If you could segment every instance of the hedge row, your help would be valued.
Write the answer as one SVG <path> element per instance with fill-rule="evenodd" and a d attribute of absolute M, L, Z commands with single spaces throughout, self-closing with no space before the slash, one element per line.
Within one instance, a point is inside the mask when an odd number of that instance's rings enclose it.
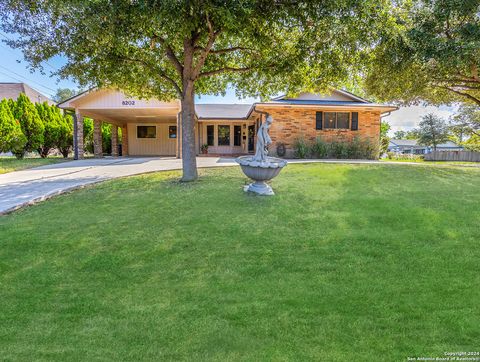
<path fill-rule="evenodd" d="M 297 138 L 295 141 L 293 146 L 295 158 L 325 158 L 348 159 L 378 159 L 379 152 L 379 148 L 378 144 L 356 137 L 350 142 L 342 142 L 338 141 L 332 142 L 326 142 L 319 137 L 312 141 L 308 141 L 303 138 Z"/>

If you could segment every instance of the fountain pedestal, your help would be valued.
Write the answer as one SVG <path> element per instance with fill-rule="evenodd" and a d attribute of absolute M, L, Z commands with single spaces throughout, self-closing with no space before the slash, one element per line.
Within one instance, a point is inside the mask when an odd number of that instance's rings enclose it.
<path fill-rule="evenodd" d="M 282 168 L 286 166 L 287 161 L 278 158 L 266 157 L 265 161 L 258 161 L 252 156 L 243 156 L 236 159 L 236 161 L 241 167 L 245 175 L 254 181 L 254 182 L 244 187 L 244 191 L 254 192 L 260 195 L 269 196 L 274 195 L 272 188 L 265 182 L 272 179 L 278 175 Z"/>

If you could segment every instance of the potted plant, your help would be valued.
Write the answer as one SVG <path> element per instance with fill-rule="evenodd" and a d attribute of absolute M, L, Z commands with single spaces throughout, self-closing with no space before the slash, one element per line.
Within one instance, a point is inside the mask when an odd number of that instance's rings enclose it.
<path fill-rule="evenodd" d="M 207 154 L 208 152 L 208 146 L 209 148 L 208 144 L 204 144 L 202 145 L 201 146 L 201 150 L 202 154 Z"/>

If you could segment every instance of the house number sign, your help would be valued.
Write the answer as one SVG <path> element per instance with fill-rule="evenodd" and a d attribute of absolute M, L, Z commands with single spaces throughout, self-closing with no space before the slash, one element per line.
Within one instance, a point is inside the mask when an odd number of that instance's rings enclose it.
<path fill-rule="evenodd" d="M 122 103 L 122 105 L 131 106 L 135 105 L 135 101 L 133 100 L 123 100 Z"/>

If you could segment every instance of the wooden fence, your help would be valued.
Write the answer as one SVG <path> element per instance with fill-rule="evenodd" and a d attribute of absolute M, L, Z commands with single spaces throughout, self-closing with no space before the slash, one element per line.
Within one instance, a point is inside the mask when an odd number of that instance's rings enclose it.
<path fill-rule="evenodd" d="M 480 152 L 466 151 L 436 151 L 424 155 L 424 159 L 427 161 L 463 161 L 476 162 L 480 162 Z"/>

